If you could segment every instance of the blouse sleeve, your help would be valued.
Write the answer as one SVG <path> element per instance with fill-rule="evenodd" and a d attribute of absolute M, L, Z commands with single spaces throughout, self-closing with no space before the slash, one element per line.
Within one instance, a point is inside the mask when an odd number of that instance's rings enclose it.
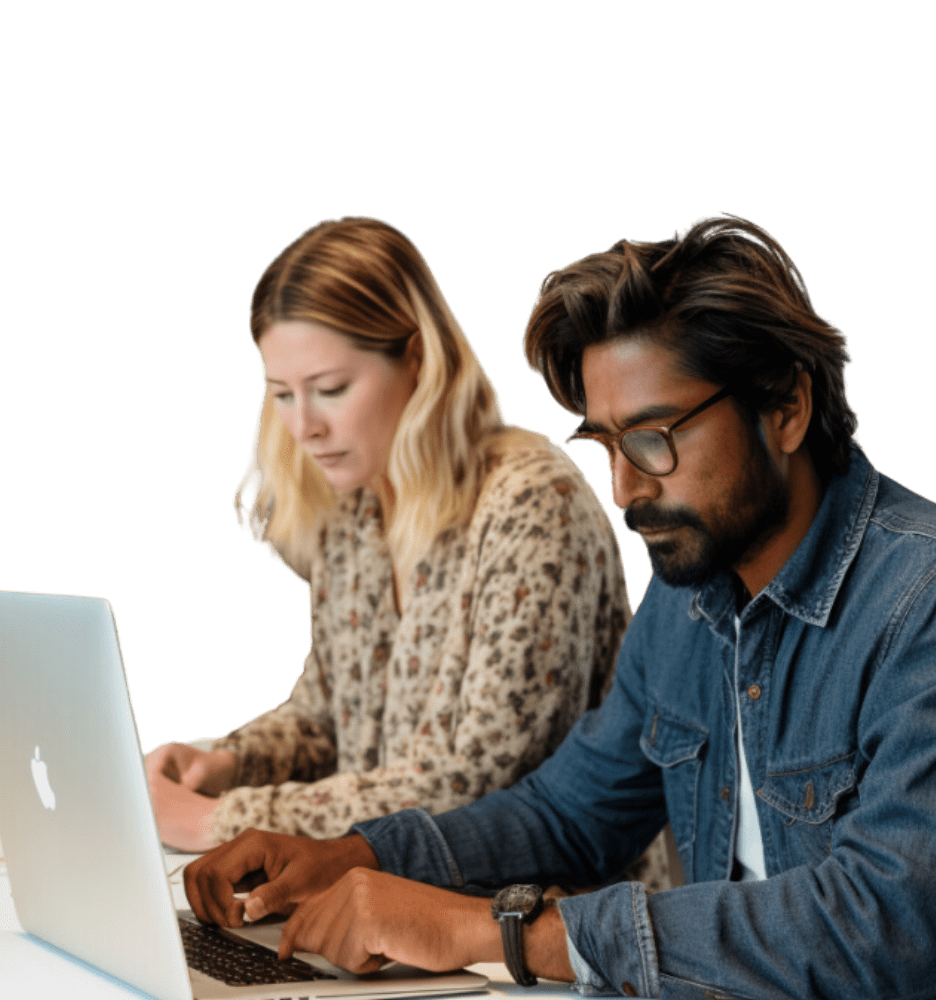
<path fill-rule="evenodd" d="M 236 786 L 278 785 L 288 781 L 313 782 L 335 771 L 336 755 L 335 727 L 320 689 L 322 673 L 314 647 L 306 659 L 303 672 L 296 683 L 288 701 L 248 723 L 213 744 L 213 750 L 224 749 L 234 752 L 236 768 L 232 783 Z"/>
<path fill-rule="evenodd" d="M 251 826 L 320 838 L 343 835 L 355 822 L 416 806 L 436 814 L 472 801 L 490 791 L 508 786 L 549 756 L 585 709 L 597 703 L 611 673 L 629 613 L 620 560 L 613 531 L 596 498 L 573 465 L 560 454 L 538 451 L 528 462 L 491 473 L 467 536 L 469 573 L 461 576 L 457 592 L 447 596 L 454 604 L 450 629 L 462 629 L 463 642 L 447 643 L 433 691 L 422 706 L 403 751 L 392 763 L 363 771 L 344 771 L 307 783 L 292 780 L 264 789 L 235 789 L 224 795 L 215 823 L 216 838 L 224 840 Z M 417 587 L 432 575 L 425 571 L 416 580 Z"/>

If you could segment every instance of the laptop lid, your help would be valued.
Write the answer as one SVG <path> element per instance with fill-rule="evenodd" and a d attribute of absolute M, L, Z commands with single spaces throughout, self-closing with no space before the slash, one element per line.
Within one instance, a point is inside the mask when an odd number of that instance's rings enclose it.
<path fill-rule="evenodd" d="M 23 930 L 162 1000 L 192 1000 L 191 988 L 166 877 L 110 605 L 103 599 L 0 592 L 0 735 L 0 830 L 13 897 Z"/>
<path fill-rule="evenodd" d="M 110 604 L 104 599 L 0 592 L 0 830 L 12 893 L 23 930 L 162 1000 L 287 997 L 291 995 L 376 998 L 483 991 L 487 979 L 464 971 L 440 976 L 398 965 L 364 978 L 330 967 L 320 956 L 296 955 L 333 973 L 337 978 L 294 986 L 227 987 L 186 966 L 175 907 L 170 893 Z M 275 950 L 279 931 L 257 927 L 239 934 Z"/>

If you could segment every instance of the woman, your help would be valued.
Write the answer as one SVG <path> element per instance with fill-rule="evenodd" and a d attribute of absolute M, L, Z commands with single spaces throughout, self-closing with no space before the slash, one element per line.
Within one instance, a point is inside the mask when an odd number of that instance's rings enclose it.
<path fill-rule="evenodd" d="M 375 220 L 350 218 L 318 225 L 286 249 L 267 269 L 253 295 L 251 326 L 268 378 L 258 443 L 259 491 L 250 515 L 255 528 L 311 586 L 313 645 L 290 700 L 215 743 L 210 753 L 173 743 L 149 754 L 147 768 L 163 841 L 185 850 L 205 850 L 251 827 L 316 837 L 339 836 L 357 821 L 416 805 L 436 814 L 513 783 L 551 753 L 580 713 L 597 702 L 610 675 L 629 612 L 615 538 L 605 515 L 576 468 L 541 436 L 503 426 L 492 390 L 422 258 L 401 233 Z"/>

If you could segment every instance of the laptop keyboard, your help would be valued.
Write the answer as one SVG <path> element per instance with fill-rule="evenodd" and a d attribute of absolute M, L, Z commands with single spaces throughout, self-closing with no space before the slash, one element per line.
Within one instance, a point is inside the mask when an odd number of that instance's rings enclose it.
<path fill-rule="evenodd" d="M 225 935 L 217 927 L 193 923 L 180 918 L 179 923 L 188 966 L 231 986 L 243 986 L 298 982 L 319 979 L 336 979 L 334 975 L 324 972 L 305 962 L 295 958 L 280 961 L 272 951 L 260 945 Z"/>

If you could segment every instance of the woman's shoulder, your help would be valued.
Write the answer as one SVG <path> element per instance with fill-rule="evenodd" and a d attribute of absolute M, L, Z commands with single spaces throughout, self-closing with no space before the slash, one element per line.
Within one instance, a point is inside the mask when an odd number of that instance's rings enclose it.
<path fill-rule="evenodd" d="M 486 472 L 479 498 L 478 509 L 490 510 L 508 505 L 521 504 L 536 494 L 554 494 L 567 504 L 581 494 L 587 504 L 598 503 L 580 471 L 563 451 L 541 435 L 518 428 L 508 428 L 492 436 L 486 447 Z"/>

